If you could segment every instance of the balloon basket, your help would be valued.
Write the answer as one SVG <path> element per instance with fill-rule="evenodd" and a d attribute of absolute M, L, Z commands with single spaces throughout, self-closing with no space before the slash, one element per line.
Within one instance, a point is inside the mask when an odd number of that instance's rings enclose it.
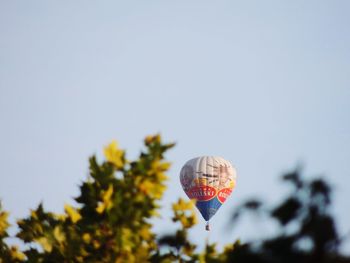
<path fill-rule="evenodd" d="M 205 229 L 206 231 L 210 231 L 210 229 L 209 220 L 206 224 Z"/>

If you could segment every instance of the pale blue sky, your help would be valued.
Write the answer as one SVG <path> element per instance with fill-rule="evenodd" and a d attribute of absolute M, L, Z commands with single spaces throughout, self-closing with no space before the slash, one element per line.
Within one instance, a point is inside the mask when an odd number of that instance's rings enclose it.
<path fill-rule="evenodd" d="M 210 240 L 225 243 L 240 237 L 243 241 L 270 231 L 257 221 L 242 223 L 232 234 L 225 234 L 224 226 L 234 207 L 247 197 L 259 195 L 268 200 L 278 201 L 289 189 L 278 183 L 280 173 L 293 169 L 300 162 L 305 165 L 305 173 L 309 176 L 320 175 L 331 180 L 336 190 L 334 209 L 343 233 L 350 231 L 350 28 L 350 1 L 190 1 L 8 1 L 0 0 L 0 165 L 0 196 L 6 209 L 11 211 L 12 219 L 28 215 L 28 211 L 44 199 L 45 208 L 58 211 L 78 193 L 78 184 L 86 178 L 88 167 L 87 158 L 94 153 L 101 155 L 102 147 L 115 138 L 133 159 L 139 152 L 145 135 L 160 132 L 167 141 L 177 141 L 177 145 L 167 156 L 174 163 L 170 173 L 171 178 L 164 202 L 164 220 L 158 222 L 157 232 L 172 228 L 169 212 L 170 203 L 180 197 L 184 197 L 178 178 L 179 170 L 188 159 L 201 155 L 219 155 L 231 161 L 238 169 L 238 185 L 234 193 L 213 219 Z M 204 221 L 190 233 L 192 240 L 201 245 L 207 235 L 204 231 Z M 343 250 L 350 252 L 349 245 Z"/>

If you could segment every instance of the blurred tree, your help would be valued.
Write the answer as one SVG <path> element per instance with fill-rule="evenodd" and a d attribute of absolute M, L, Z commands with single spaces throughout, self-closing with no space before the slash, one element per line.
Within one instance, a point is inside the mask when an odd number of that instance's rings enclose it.
<path fill-rule="evenodd" d="M 277 220 L 280 226 L 279 234 L 273 237 L 248 243 L 237 248 L 230 253 L 229 261 L 236 262 L 286 262 L 284 263 L 305 262 L 323 263 L 334 262 L 350 262 L 350 258 L 340 254 L 339 250 L 341 239 L 337 231 L 335 221 L 330 211 L 331 197 L 331 188 L 323 179 L 303 180 L 300 175 L 300 171 L 296 171 L 282 176 L 283 180 L 291 183 L 293 190 L 291 194 L 277 206 L 270 207 L 258 200 L 254 199 L 249 200 L 242 204 L 235 212 L 232 220 L 237 221 L 245 211 L 253 211 L 256 216 L 268 216 L 273 220 Z"/>
<path fill-rule="evenodd" d="M 90 157 L 90 174 L 80 187 L 80 195 L 75 198 L 77 205 L 65 205 L 63 215 L 45 211 L 42 204 L 30 212 L 28 217 L 17 221 L 18 229 L 17 238 L 28 245 L 21 251 L 18 247 L 7 245 L 8 213 L 0 209 L 0 263 L 25 262 L 56 262 L 69 263 L 94 262 L 238 262 L 350 262 L 350 259 L 340 254 L 338 249 L 341 241 L 337 232 L 334 220 L 329 211 L 331 188 L 321 179 L 308 182 L 301 179 L 299 171 L 284 176 L 285 180 L 292 183 L 295 189 L 291 196 L 275 207 L 269 208 L 258 200 L 250 200 L 242 204 L 234 214 L 233 220 L 238 220 L 246 210 L 267 214 L 281 225 L 281 231 L 278 236 L 264 240 L 242 244 L 238 241 L 225 247 L 223 251 L 218 251 L 215 244 L 207 244 L 204 251 L 200 251 L 188 240 L 188 230 L 196 224 L 196 216 L 193 202 L 180 199 L 173 205 L 173 222 L 178 222 L 180 227 L 173 235 L 157 236 L 152 230 L 151 218 L 158 216 L 159 202 L 165 189 L 166 173 L 171 164 L 164 160 L 164 153 L 175 144 L 163 144 L 159 135 L 145 137 L 145 149 L 135 161 L 127 160 L 125 152 L 119 148 L 117 143 L 113 142 L 104 149 L 106 161 L 99 163 L 95 157 Z M 291 223 L 298 226 L 294 233 L 286 230 Z"/>

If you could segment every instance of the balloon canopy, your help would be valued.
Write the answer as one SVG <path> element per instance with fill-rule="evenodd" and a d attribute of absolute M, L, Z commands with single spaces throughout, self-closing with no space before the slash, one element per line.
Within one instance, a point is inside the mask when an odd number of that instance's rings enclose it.
<path fill-rule="evenodd" d="M 192 159 L 185 163 L 180 172 L 180 181 L 184 191 L 190 199 L 196 200 L 196 206 L 205 220 L 208 222 L 230 195 L 236 184 L 236 169 L 226 160 L 221 157 L 213 156 L 204 156 Z"/>

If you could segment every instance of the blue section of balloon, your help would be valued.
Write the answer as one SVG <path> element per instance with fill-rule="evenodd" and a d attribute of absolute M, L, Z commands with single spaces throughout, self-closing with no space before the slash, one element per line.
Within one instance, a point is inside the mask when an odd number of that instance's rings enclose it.
<path fill-rule="evenodd" d="M 196 206 L 206 221 L 209 221 L 212 216 L 215 215 L 215 214 L 222 204 L 217 198 L 217 197 L 214 198 L 208 201 L 198 201 L 196 202 Z"/>

